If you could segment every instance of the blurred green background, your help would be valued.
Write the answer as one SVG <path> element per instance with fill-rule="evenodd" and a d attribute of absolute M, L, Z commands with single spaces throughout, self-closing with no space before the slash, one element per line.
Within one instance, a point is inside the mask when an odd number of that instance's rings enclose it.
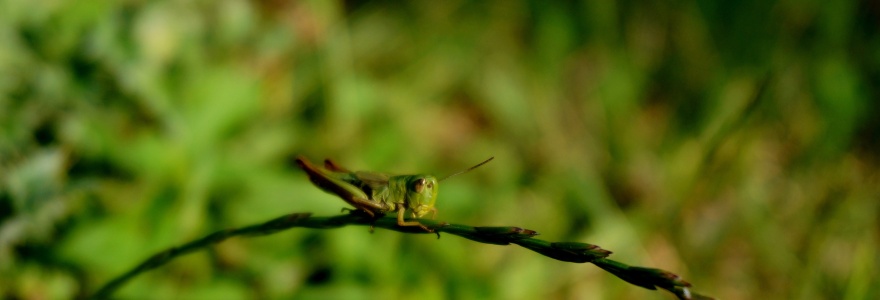
<path fill-rule="evenodd" d="M 297 154 L 318 161 L 329 157 L 352 169 L 445 175 L 495 155 L 493 163 L 441 184 L 437 219 L 478 226 L 519 226 L 539 231 L 543 240 L 594 243 L 614 252 L 611 258 L 628 264 L 661 268 L 682 275 L 698 292 L 725 299 L 880 299 L 878 272 L 880 169 L 880 4 L 875 1 L 586 1 L 551 4 L 544 1 L 212 1 L 1 1 L 0 15 L 0 298 L 55 299 L 82 297 L 154 253 L 220 229 L 255 224 L 293 211 L 335 216 L 346 203 L 313 187 L 292 161 Z M 116 294 L 121 299 L 386 299 L 672 299 L 673 295 L 633 286 L 591 265 L 558 262 L 524 249 L 480 244 L 453 236 L 413 235 L 349 226 L 334 230 L 296 229 L 260 238 L 233 239 L 139 276 Z"/>

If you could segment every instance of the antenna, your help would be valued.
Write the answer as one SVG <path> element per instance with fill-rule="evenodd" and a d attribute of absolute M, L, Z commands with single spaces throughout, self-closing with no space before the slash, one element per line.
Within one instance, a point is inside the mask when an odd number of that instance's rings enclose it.
<path fill-rule="evenodd" d="M 465 170 L 460 171 L 444 177 L 438 180 L 438 181 L 442 181 L 451 177 L 459 175 L 468 172 L 485 164 L 489 162 L 494 159 L 494 157 L 490 157 L 490 158 L 484 161 Z"/>

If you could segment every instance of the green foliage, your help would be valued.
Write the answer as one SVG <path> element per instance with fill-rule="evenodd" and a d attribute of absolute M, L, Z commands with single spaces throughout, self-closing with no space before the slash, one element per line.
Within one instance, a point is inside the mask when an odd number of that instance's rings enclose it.
<path fill-rule="evenodd" d="M 491 155 L 497 159 L 480 171 L 444 184 L 437 203 L 439 221 L 483 226 L 516 225 L 539 230 L 545 239 L 595 243 L 615 251 L 614 259 L 675 272 L 705 293 L 723 299 L 878 298 L 880 194 L 880 104 L 880 11 L 870 1 L 802 2 L 793 1 L 697 2 L 692 3 L 577 1 L 554 5 L 544 1 L 443 1 L 406 3 L 317 1 L 34 1 L 0 0 L 0 218 L 0 295 L 9 298 L 67 298 L 84 296 L 149 255 L 223 228 L 240 227 L 296 210 L 332 215 L 347 204 L 314 188 L 293 162 L 295 155 L 332 159 L 356 170 L 446 174 Z M 348 228 L 330 231 L 296 230 L 257 239 L 233 239 L 180 259 L 135 279 L 116 294 L 122 298 L 488 298 L 511 299 L 556 298 L 667 299 L 671 296 L 635 287 L 595 268 L 558 262 L 511 247 L 491 247 L 467 241 Z"/>

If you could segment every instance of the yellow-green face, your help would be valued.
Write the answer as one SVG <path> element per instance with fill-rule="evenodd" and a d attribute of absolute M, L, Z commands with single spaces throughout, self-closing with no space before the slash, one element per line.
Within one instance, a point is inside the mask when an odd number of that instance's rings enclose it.
<path fill-rule="evenodd" d="M 434 210 L 434 207 L 437 196 L 438 186 L 438 181 L 434 176 L 426 175 L 415 175 L 407 182 L 407 208 L 411 209 L 415 217 L 419 218 Z"/>

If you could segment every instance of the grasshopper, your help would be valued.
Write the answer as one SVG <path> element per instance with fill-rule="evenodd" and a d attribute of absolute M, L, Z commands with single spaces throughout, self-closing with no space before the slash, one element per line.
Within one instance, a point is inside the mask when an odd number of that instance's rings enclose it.
<path fill-rule="evenodd" d="M 414 218 L 420 218 L 430 212 L 435 218 L 437 210 L 434 206 L 437 197 L 439 181 L 470 171 L 491 161 L 494 156 L 474 166 L 439 179 L 434 176 L 422 174 L 412 175 L 389 175 L 384 173 L 364 171 L 350 171 L 328 159 L 324 160 L 324 169 L 320 169 L 301 156 L 296 159 L 298 166 L 306 172 L 311 182 L 324 191 L 338 196 L 354 207 L 356 211 L 362 211 L 374 219 L 390 212 L 397 212 L 397 226 L 417 226 L 429 232 L 433 230 L 416 221 L 404 221 L 405 211 L 410 211 Z"/>

